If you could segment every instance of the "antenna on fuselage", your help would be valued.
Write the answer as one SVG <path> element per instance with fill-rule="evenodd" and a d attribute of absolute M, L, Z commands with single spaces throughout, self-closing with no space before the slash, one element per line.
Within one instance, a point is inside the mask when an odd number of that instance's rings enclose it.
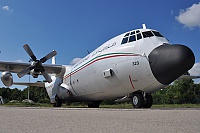
<path fill-rule="evenodd" d="M 146 25 L 144 24 L 142 24 L 143 29 L 146 29 Z"/>

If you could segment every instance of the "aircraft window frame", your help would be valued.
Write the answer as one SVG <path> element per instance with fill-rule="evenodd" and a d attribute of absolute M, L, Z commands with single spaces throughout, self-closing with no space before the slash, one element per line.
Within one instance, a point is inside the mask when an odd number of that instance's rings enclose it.
<path fill-rule="evenodd" d="M 144 31 L 146 32 L 142 32 L 143 38 L 151 37 L 154 36 L 153 32 L 149 31 Z"/>

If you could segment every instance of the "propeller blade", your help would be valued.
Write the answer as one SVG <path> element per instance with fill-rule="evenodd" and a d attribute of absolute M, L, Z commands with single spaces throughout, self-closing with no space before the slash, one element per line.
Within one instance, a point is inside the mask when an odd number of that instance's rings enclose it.
<path fill-rule="evenodd" d="M 52 80 L 51 78 L 45 70 L 43 66 L 41 66 L 38 68 L 40 72 L 41 72 L 43 76 L 49 84 L 50 82 L 51 84 Z"/>
<path fill-rule="evenodd" d="M 56 55 L 58 53 L 55 51 L 53 51 L 51 52 L 44 57 L 39 60 L 43 63 L 45 62 Z"/>
<path fill-rule="evenodd" d="M 42 74 L 44 78 L 45 78 L 48 83 L 51 83 L 52 81 L 51 77 L 50 77 L 46 71 L 43 71 Z"/>
<path fill-rule="evenodd" d="M 20 78 L 29 73 L 30 73 L 31 70 L 34 69 L 34 66 L 30 66 L 28 67 L 17 74 L 19 78 Z"/>
<path fill-rule="evenodd" d="M 27 45 L 29 44 L 26 44 L 23 46 L 25 50 L 32 59 L 34 61 L 38 60 L 36 58 L 36 57 L 29 46 Z"/>
<path fill-rule="evenodd" d="M 45 70 L 43 66 L 42 67 L 42 63 L 46 62 L 49 59 L 55 56 L 58 53 L 55 51 L 53 51 L 48 54 L 39 60 L 37 60 L 36 56 L 34 54 L 31 49 L 28 45 L 29 44 L 26 44 L 23 46 L 25 50 L 31 58 L 33 61 L 32 65 L 31 65 L 17 74 L 19 78 L 20 78 L 29 73 L 30 73 L 30 71 L 34 69 L 35 72 L 37 70 L 38 72 L 42 72 L 41 73 L 46 80 L 47 82 L 51 83 L 52 81 L 51 77 L 48 74 Z"/>

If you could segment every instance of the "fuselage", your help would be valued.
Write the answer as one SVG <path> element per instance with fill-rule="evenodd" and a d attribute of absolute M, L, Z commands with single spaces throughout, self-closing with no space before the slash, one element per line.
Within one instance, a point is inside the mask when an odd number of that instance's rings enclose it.
<path fill-rule="evenodd" d="M 58 77 L 56 78 L 63 78 L 63 82 L 62 85 L 65 84 L 72 94 L 74 99 L 96 100 L 100 100 L 121 97 L 129 93 L 140 90 L 147 92 L 152 92 L 165 86 L 158 82 L 154 77 L 152 73 L 149 65 L 148 56 L 154 48 L 164 44 L 169 44 L 168 40 L 161 35 L 156 30 L 146 29 L 138 29 L 128 32 L 124 33 L 118 36 L 111 39 L 103 44 L 95 50 L 73 66 L 66 66 L 66 70 L 64 76 Z M 47 89 L 51 91 L 51 88 Z"/>
<path fill-rule="evenodd" d="M 135 30 L 120 35 L 108 41 L 94 51 L 74 66 L 73 65 L 72 71 L 73 75 L 71 77 L 73 91 L 78 95 L 81 95 L 85 94 L 92 98 L 95 98 L 95 100 L 101 100 L 107 98 L 111 98 L 120 97 L 132 92 L 140 90 L 150 92 L 156 91 L 154 90 L 159 89 L 164 86 L 157 82 L 152 73 L 149 65 L 148 58 L 149 53 L 156 47 L 164 44 L 169 42 L 163 37 L 157 36 L 153 36 L 143 37 L 143 34 L 152 30 L 140 29 L 139 30 Z M 103 72 L 110 71 L 110 76 L 105 77 Z M 133 40 L 130 38 L 133 37 Z"/>
<path fill-rule="evenodd" d="M 115 37 L 109 40 L 103 44 L 80 61 L 73 66 L 64 66 L 63 71 L 58 75 L 54 78 L 54 82 L 50 84 L 46 84 L 47 91 L 50 97 L 52 97 L 56 94 L 60 93 L 60 99 L 72 101 L 95 101 L 107 99 L 112 99 L 119 98 L 128 94 L 136 91 L 140 91 L 148 93 L 151 93 L 159 89 L 163 88 L 168 84 L 164 84 L 158 81 L 154 74 L 150 65 L 149 58 L 150 53 L 156 48 L 163 45 L 169 45 L 169 41 L 158 32 L 158 31 L 150 29 L 137 29 L 122 34 Z M 57 88 L 61 86 L 60 90 Z M 65 93 L 65 89 L 67 90 Z"/>

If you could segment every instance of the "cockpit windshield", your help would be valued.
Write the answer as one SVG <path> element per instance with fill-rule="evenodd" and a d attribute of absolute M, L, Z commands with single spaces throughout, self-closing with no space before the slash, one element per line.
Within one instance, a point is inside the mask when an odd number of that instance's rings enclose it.
<path fill-rule="evenodd" d="M 152 32 L 150 31 L 145 31 L 147 32 L 142 32 L 143 38 L 150 37 L 154 36 Z"/>
<path fill-rule="evenodd" d="M 155 31 L 147 31 L 141 32 L 138 30 L 134 31 L 132 31 L 126 34 L 123 39 L 121 43 L 122 44 L 124 44 L 132 42 L 139 40 L 143 38 L 145 38 L 149 37 L 149 38 L 154 36 L 159 37 L 163 37 L 159 32 Z"/>

